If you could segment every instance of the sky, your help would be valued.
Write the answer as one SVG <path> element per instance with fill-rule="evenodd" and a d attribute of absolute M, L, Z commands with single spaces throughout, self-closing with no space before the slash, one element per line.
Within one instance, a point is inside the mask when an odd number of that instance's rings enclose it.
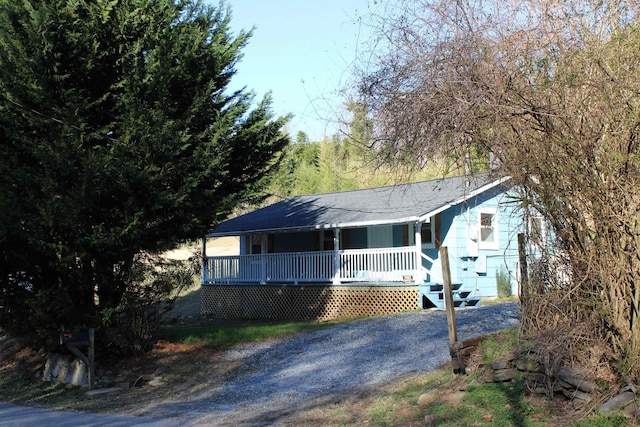
<path fill-rule="evenodd" d="M 353 81 L 351 70 L 369 40 L 368 29 L 358 20 L 368 12 L 369 0 L 226 0 L 232 11 L 231 28 L 233 33 L 254 28 L 253 36 L 243 51 L 244 57 L 236 67 L 237 73 L 232 82 L 231 89 L 246 88 L 256 93 L 256 99 L 261 100 L 264 95 L 271 91 L 273 112 L 278 116 L 290 113 L 294 115 L 287 129 L 294 138 L 299 130 L 305 132 L 313 142 L 337 133 L 345 127 L 339 123 L 345 119 L 344 104 L 347 98 L 340 93 Z"/>

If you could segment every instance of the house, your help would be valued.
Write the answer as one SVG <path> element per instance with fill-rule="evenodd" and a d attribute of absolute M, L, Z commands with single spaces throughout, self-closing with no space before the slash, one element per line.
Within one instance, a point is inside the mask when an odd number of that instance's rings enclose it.
<path fill-rule="evenodd" d="M 366 316 L 443 306 L 440 246 L 447 246 L 456 306 L 475 305 L 482 299 L 497 297 L 497 280 L 507 280 L 513 293 L 517 293 L 518 261 L 517 234 L 525 229 L 525 219 L 509 196 L 508 179 L 494 179 L 484 176 L 472 178 L 459 176 L 409 184 L 324 194 L 293 197 L 221 223 L 206 237 L 239 236 L 239 255 L 218 256 L 207 253 L 203 243 L 202 313 L 220 317 L 315 319 Z"/>

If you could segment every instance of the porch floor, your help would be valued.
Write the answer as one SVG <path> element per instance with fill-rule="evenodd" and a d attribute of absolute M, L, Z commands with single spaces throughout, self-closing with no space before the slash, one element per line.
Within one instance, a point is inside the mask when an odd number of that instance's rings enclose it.
<path fill-rule="evenodd" d="M 280 287 L 285 286 L 294 286 L 298 287 L 305 286 L 327 286 L 332 287 L 336 286 L 353 287 L 394 287 L 419 286 L 420 284 L 413 282 L 389 282 L 373 281 L 365 282 L 361 281 L 353 282 L 343 282 L 336 285 L 326 282 L 301 282 L 295 283 L 291 281 L 271 281 L 264 284 L 260 284 L 253 282 L 224 283 L 214 282 L 208 282 L 202 283 L 202 287 L 209 286 L 258 286 L 262 287 L 267 286 L 276 286 Z"/>

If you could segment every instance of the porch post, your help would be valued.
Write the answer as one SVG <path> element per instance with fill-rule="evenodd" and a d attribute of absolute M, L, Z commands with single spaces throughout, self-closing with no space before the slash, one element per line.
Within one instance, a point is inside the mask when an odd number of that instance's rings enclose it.
<path fill-rule="evenodd" d="M 260 284 L 266 284 L 267 280 L 267 258 L 268 242 L 266 234 L 262 234 L 261 237 L 261 279 Z"/>
<path fill-rule="evenodd" d="M 333 269 L 334 273 L 333 276 L 332 284 L 337 285 L 341 284 L 340 277 L 340 229 L 337 227 L 334 231 L 334 248 L 333 265 Z"/>
<path fill-rule="evenodd" d="M 201 284 L 202 284 L 206 283 L 207 275 L 206 276 L 207 268 L 207 263 L 206 242 L 206 237 L 205 235 L 202 239 L 202 246 L 201 250 L 202 256 L 202 268 L 201 266 L 202 279 Z"/>
<path fill-rule="evenodd" d="M 415 236 L 415 258 L 416 267 L 415 276 L 415 282 L 418 284 L 423 284 L 424 280 L 422 276 L 422 249 L 421 232 L 422 222 L 416 222 L 414 226 Z"/>

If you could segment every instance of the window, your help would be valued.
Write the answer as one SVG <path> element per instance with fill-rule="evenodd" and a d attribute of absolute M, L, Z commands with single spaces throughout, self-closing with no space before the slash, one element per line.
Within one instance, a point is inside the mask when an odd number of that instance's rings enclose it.
<path fill-rule="evenodd" d="M 497 227 L 498 223 L 497 218 L 497 210 L 483 210 L 479 212 L 480 233 L 479 246 L 480 249 L 498 249 L 498 231 Z"/>
<path fill-rule="evenodd" d="M 322 250 L 333 250 L 334 248 L 334 238 L 335 234 L 334 230 L 330 229 L 326 230 L 324 230 L 323 237 L 323 243 Z"/>
<path fill-rule="evenodd" d="M 250 254 L 262 254 L 262 242 L 263 236 L 266 240 L 266 253 L 272 253 L 274 248 L 273 239 L 274 235 L 268 234 L 270 235 L 252 235 L 248 236 L 248 241 L 247 239 L 248 244 L 247 248 Z"/>
<path fill-rule="evenodd" d="M 422 223 L 421 228 L 421 242 L 423 247 L 430 248 L 439 248 L 441 244 L 441 218 L 439 213 L 429 218 L 428 222 Z"/>
<path fill-rule="evenodd" d="M 423 246 L 427 246 L 434 247 L 434 231 L 433 222 L 422 223 L 421 230 L 421 242 Z"/>
<path fill-rule="evenodd" d="M 250 238 L 250 254 L 260 254 L 262 251 L 261 238 L 263 237 L 260 235 L 251 235 Z"/>

